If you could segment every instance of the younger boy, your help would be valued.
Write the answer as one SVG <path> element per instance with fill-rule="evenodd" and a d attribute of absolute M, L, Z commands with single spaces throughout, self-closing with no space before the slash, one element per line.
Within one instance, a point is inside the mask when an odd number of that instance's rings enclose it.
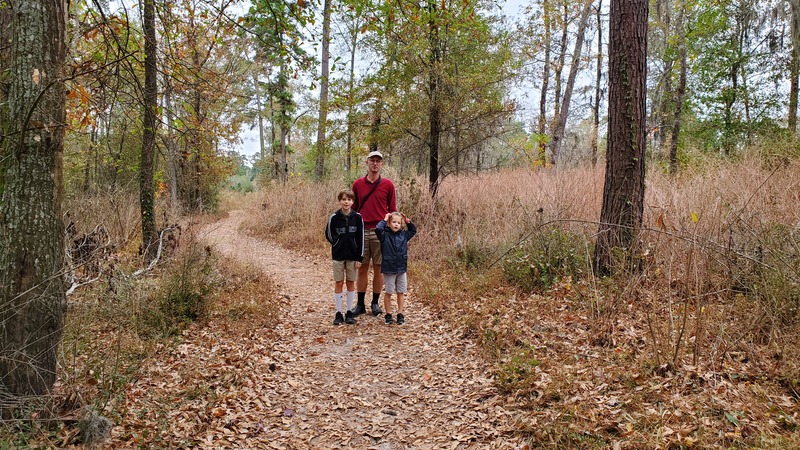
<path fill-rule="evenodd" d="M 364 224 L 361 215 L 352 209 L 355 198 L 353 191 L 345 189 L 338 193 L 337 198 L 341 208 L 330 216 L 326 225 L 326 238 L 331 244 L 331 251 L 333 262 L 333 272 L 335 284 L 334 298 L 336 307 L 336 312 L 333 324 L 336 325 L 356 323 L 352 310 L 355 294 L 355 288 L 354 283 L 357 277 L 357 271 L 363 257 L 364 241 Z M 344 317 L 342 311 L 344 297 L 343 288 L 346 279 L 347 290 L 346 297 L 346 311 Z"/>
<path fill-rule="evenodd" d="M 404 213 L 395 212 L 386 214 L 383 220 L 378 223 L 375 230 L 377 236 L 381 243 L 382 260 L 381 271 L 384 277 L 384 288 L 385 292 L 384 301 L 386 313 L 384 322 L 391 325 L 394 321 L 391 312 L 391 295 L 397 293 L 397 310 L 396 321 L 397 325 L 404 325 L 404 301 L 407 290 L 407 276 L 408 242 L 417 232 L 416 227 Z"/>

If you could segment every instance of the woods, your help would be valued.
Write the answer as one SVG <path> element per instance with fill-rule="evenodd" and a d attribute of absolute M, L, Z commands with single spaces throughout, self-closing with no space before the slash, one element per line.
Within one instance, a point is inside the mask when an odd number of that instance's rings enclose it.
<path fill-rule="evenodd" d="M 733 429 L 734 437 L 698 426 L 673 441 L 650 417 L 625 424 L 570 423 L 596 437 L 599 448 L 619 441 L 631 448 L 702 442 L 770 449 L 770 443 L 795 444 L 787 435 L 797 427 L 797 312 L 800 281 L 796 173 L 800 149 L 796 133 L 800 37 L 797 1 L 689 0 L 530 0 L 514 6 L 481 0 L 405 1 L 148 0 L 129 2 L 47 0 L 0 2 L 0 332 L 0 409 L 3 421 L 53 416 L 83 392 L 108 416 L 123 385 L 106 372 L 86 388 L 77 373 L 95 373 L 86 330 L 113 330 L 149 357 L 151 348 L 218 313 L 209 298 L 225 298 L 216 251 L 198 235 L 199 224 L 242 209 L 246 232 L 314 256 L 318 227 L 332 205 L 329 196 L 362 174 L 367 151 L 383 152 L 388 176 L 398 185 L 398 207 L 419 221 L 418 256 L 410 271 L 420 278 L 418 296 L 450 326 L 484 350 L 499 393 L 519 403 L 523 416 L 541 417 L 563 407 L 570 384 L 549 389 L 550 372 L 564 371 L 552 349 L 595 355 L 613 373 L 628 364 L 644 380 L 708 372 L 719 378 L 753 381 L 760 370 L 759 388 L 782 400 L 781 412 L 695 411 L 686 415 Z M 520 311 L 541 310 L 551 330 L 585 336 L 569 344 L 535 326 L 534 318 L 483 310 L 466 297 L 457 309 L 438 300 L 458 296 L 466 284 L 488 305 L 504 299 Z M 548 421 L 548 436 L 516 430 L 527 445 L 573 446 L 574 437 Z M 111 305 L 130 320 L 124 325 L 102 312 L 82 325 L 68 315 L 102 311 Z"/>

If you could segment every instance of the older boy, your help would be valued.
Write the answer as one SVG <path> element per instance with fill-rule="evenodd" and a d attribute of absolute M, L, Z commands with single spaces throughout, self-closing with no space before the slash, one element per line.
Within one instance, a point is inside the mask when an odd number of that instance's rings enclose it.
<path fill-rule="evenodd" d="M 331 251 L 333 262 L 333 272 L 335 284 L 334 298 L 336 307 L 334 325 L 349 324 L 356 324 L 352 310 L 355 295 L 354 284 L 363 255 L 364 243 L 364 223 L 360 214 L 352 209 L 355 198 L 355 194 L 350 190 L 345 189 L 340 191 L 337 196 L 341 208 L 330 216 L 326 225 L 326 238 L 331 244 Z M 342 309 L 344 297 L 343 290 L 345 279 L 347 288 L 346 301 L 347 308 L 344 317 L 342 313 Z"/>

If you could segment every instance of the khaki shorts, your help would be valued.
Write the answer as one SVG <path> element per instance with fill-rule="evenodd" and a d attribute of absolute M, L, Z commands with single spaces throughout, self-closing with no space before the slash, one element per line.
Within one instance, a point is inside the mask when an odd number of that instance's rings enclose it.
<path fill-rule="evenodd" d="M 344 281 L 346 276 L 347 281 L 356 281 L 357 277 L 357 270 L 355 266 L 356 261 L 340 261 L 334 260 L 332 265 L 333 267 L 333 271 L 334 281 L 337 282 Z"/>
<path fill-rule="evenodd" d="M 374 265 L 381 265 L 382 261 L 381 244 L 376 234 L 374 229 L 365 229 L 364 234 L 364 256 L 361 264 L 368 265 L 371 259 L 373 264 Z"/>

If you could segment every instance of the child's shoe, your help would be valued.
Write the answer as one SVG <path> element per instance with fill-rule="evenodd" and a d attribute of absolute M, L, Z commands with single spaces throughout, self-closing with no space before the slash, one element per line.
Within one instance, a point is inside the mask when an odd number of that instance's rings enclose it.
<path fill-rule="evenodd" d="M 351 311 L 347 311 L 345 314 L 345 323 L 348 324 L 354 324 L 357 322 L 356 321 L 352 312 Z"/>
<path fill-rule="evenodd" d="M 343 322 L 344 324 L 344 319 L 342 315 L 342 313 L 337 311 L 335 315 L 335 319 L 333 320 L 333 324 L 336 325 L 341 325 Z"/>
<path fill-rule="evenodd" d="M 385 324 L 390 325 L 393 323 L 393 319 L 391 314 L 386 314 L 385 317 Z"/>
<path fill-rule="evenodd" d="M 398 313 L 396 319 L 396 324 L 399 325 L 403 325 L 404 323 L 404 316 L 402 313 Z"/>

